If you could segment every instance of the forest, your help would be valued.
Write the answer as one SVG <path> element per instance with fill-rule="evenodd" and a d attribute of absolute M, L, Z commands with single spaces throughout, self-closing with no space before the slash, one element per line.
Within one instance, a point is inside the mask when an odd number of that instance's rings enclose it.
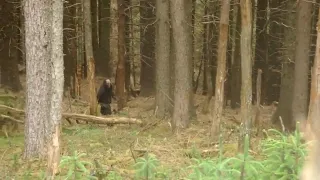
<path fill-rule="evenodd" d="M 0 6 L 0 179 L 28 180 L 89 179 L 105 180 L 142 179 L 229 180 L 233 179 L 250 180 L 288 179 L 293 180 L 320 180 L 320 123 L 317 119 L 320 115 L 320 0 L 22 0 L 2 0 Z"/>

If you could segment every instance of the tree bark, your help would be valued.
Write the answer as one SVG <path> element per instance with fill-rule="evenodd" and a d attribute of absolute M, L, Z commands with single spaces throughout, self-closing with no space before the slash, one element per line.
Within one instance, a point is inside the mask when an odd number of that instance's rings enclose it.
<path fill-rule="evenodd" d="M 218 139 L 220 130 L 220 125 L 222 117 L 224 98 L 224 93 L 226 76 L 227 50 L 228 35 L 229 21 L 230 1 L 229 0 L 226 0 L 222 1 L 221 9 L 220 14 L 221 12 L 220 20 L 218 48 L 218 60 L 217 64 L 218 64 L 217 70 L 215 90 L 214 111 L 213 109 L 212 119 L 211 136 L 216 138 L 217 139 Z"/>
<path fill-rule="evenodd" d="M 231 94 L 231 108 L 234 109 L 239 108 L 240 104 L 240 93 L 239 89 L 241 88 L 241 66 L 240 45 L 240 40 L 241 22 L 241 18 L 239 8 L 239 0 L 234 0 L 233 6 L 232 21 L 233 21 L 232 28 L 232 35 L 233 39 L 232 43 L 231 62 L 231 87 L 232 85 Z"/>
<path fill-rule="evenodd" d="M 63 49 L 63 0 L 57 0 L 52 3 L 52 24 L 51 47 L 51 60 L 49 65 L 51 74 L 51 81 L 50 98 L 49 102 L 51 103 L 50 110 L 50 118 L 48 122 L 49 126 L 49 133 L 46 138 L 48 138 L 46 146 L 48 151 L 48 166 L 47 170 L 48 176 L 54 179 L 54 175 L 58 172 L 58 168 L 60 161 L 60 125 L 62 117 L 62 105 L 64 85 L 64 72 Z"/>
<path fill-rule="evenodd" d="M 170 100 L 170 29 L 169 22 L 170 24 L 169 13 L 169 0 L 156 0 L 156 10 L 157 18 L 156 35 L 155 33 L 156 39 L 156 79 L 156 106 L 157 110 L 156 115 L 159 118 L 164 118 L 169 115 L 169 110 L 171 106 Z"/>
<path fill-rule="evenodd" d="M 122 110 L 124 108 L 126 100 L 125 93 L 125 11 L 124 0 L 118 0 L 118 50 L 118 61 L 116 75 L 116 94 L 118 98 L 118 102 L 117 103 L 118 107 L 118 111 Z"/>
<path fill-rule="evenodd" d="M 309 64 L 310 40 L 311 24 L 312 2 L 306 1 L 298 1 L 297 13 L 296 36 L 296 42 L 295 40 L 296 45 L 295 54 L 295 63 L 293 95 L 292 108 L 293 116 L 292 114 L 293 119 L 293 123 L 299 121 L 307 119 L 308 107 L 308 82 Z M 296 124 L 292 124 L 293 126 Z"/>
<path fill-rule="evenodd" d="M 305 122 L 307 128 L 303 129 L 305 134 L 309 135 L 306 140 L 313 140 L 309 146 L 309 152 L 302 170 L 300 180 L 316 180 L 320 178 L 319 165 L 320 161 L 319 157 L 320 149 L 320 135 L 319 131 L 320 125 L 318 119 L 320 115 L 319 106 L 320 108 L 320 91 L 319 86 L 320 78 L 319 80 L 320 74 L 320 30 L 320 7 L 319 9 L 317 31 L 316 53 L 313 65 L 312 72 L 311 88 L 310 95 L 310 101 L 309 105 L 308 120 L 306 124 Z"/>
<path fill-rule="evenodd" d="M 75 15 L 76 15 L 75 21 L 76 27 L 77 47 L 76 69 L 75 80 L 75 93 L 77 98 L 80 98 L 81 94 L 81 89 L 82 79 L 84 76 L 84 71 L 83 67 L 84 63 L 84 37 L 83 18 L 83 0 L 76 0 L 76 4 L 77 3 Z"/>
<path fill-rule="evenodd" d="M 141 0 L 140 3 L 140 44 L 141 66 L 141 73 L 140 78 L 141 90 L 140 95 L 145 97 L 153 95 L 155 91 L 155 28 L 154 24 L 155 20 L 155 12 L 154 10 L 155 0 Z"/>
<path fill-rule="evenodd" d="M 88 76 L 87 76 L 89 84 L 90 94 L 90 114 L 92 115 L 96 115 L 97 113 L 97 101 L 96 97 L 95 78 L 95 71 L 93 54 L 92 37 L 92 31 L 91 12 L 90 14 L 91 8 L 91 3 L 89 0 L 85 0 L 84 3 L 84 11 L 83 9 L 84 15 L 84 19 L 85 29 L 84 27 L 85 33 L 85 44 L 86 60 L 88 68 Z"/>
<path fill-rule="evenodd" d="M 191 27 L 187 24 L 191 23 L 191 18 L 189 23 L 188 12 L 190 6 L 191 0 L 180 1 L 172 0 L 170 2 L 170 7 L 172 26 L 173 37 L 175 53 L 176 62 L 175 63 L 175 77 L 174 100 L 173 121 L 172 126 L 174 131 L 178 133 L 179 129 L 187 128 L 189 124 L 191 116 L 191 97 L 193 96 L 192 89 L 192 50 Z"/>
<path fill-rule="evenodd" d="M 267 91 L 270 89 L 268 82 L 269 69 L 268 58 L 268 42 L 269 44 L 267 37 L 267 15 L 268 1 L 266 0 L 258 0 L 257 9 L 257 17 L 256 36 L 257 41 L 256 42 L 256 48 L 254 52 L 255 53 L 256 61 L 256 65 L 255 67 L 259 69 L 259 68 L 263 70 L 262 79 L 263 77 L 261 97 L 262 102 L 262 104 L 267 101 L 268 101 L 268 95 L 272 95 Z M 254 74 L 256 73 L 255 71 Z"/>
<path fill-rule="evenodd" d="M 112 66 L 110 64 L 110 69 L 112 70 L 112 76 L 115 76 L 115 71 L 113 67 L 116 63 L 118 58 L 118 45 L 117 47 L 118 41 L 118 23 L 117 25 L 118 17 L 118 5 L 117 0 L 110 0 L 110 6 L 111 10 L 110 15 L 111 22 L 110 23 L 111 28 L 110 33 L 110 53 L 109 60 L 110 58 L 110 63 Z"/>
<path fill-rule="evenodd" d="M 47 155 L 45 150 L 46 142 L 45 136 L 47 135 L 49 130 L 48 123 L 50 119 L 50 89 L 51 81 L 50 83 L 51 73 L 50 65 L 51 51 L 50 37 L 51 31 L 51 0 L 26 0 L 24 5 L 26 44 L 26 67 L 27 75 L 26 73 L 27 83 L 26 112 L 25 135 L 25 146 L 24 157 L 29 158 L 38 157 L 43 158 Z"/>
<path fill-rule="evenodd" d="M 241 72 L 241 118 L 242 126 L 240 130 L 239 147 L 239 151 L 242 151 L 243 149 L 244 138 L 246 134 L 250 135 L 250 131 L 252 119 L 252 112 L 251 114 L 252 106 L 252 48 L 252 19 L 252 7 L 251 0 L 240 0 L 241 14 Z"/>
<path fill-rule="evenodd" d="M 131 41 L 133 41 L 130 36 L 130 32 L 131 14 L 132 10 L 131 5 L 131 0 L 124 0 L 125 8 L 125 48 L 125 83 L 126 99 L 129 100 L 130 96 L 130 82 L 131 68 L 131 64 L 133 60 L 133 57 L 130 51 Z"/>
<path fill-rule="evenodd" d="M 205 23 L 203 26 L 204 31 L 203 34 L 203 45 L 202 49 L 203 55 L 203 59 L 204 63 L 203 68 L 203 82 L 202 91 L 202 95 L 207 95 L 208 91 L 208 78 L 207 74 L 209 67 L 208 63 L 209 59 L 208 50 L 208 40 L 209 28 L 209 24 Z M 205 5 L 206 4 L 204 8 L 204 16 L 208 16 L 208 10 L 207 1 L 205 1 Z M 207 18 L 204 18 L 204 21 L 208 21 Z M 205 111 L 208 111 L 204 109 L 202 109 Z"/>

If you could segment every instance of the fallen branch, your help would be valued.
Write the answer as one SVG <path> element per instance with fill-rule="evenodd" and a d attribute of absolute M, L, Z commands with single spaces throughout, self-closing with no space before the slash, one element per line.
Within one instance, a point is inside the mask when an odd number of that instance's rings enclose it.
<path fill-rule="evenodd" d="M 16 114 L 24 114 L 26 113 L 22 110 L 14 108 L 4 105 L 0 105 L 0 112 L 5 111 Z"/>
<path fill-rule="evenodd" d="M 16 122 L 17 123 L 25 124 L 24 123 L 24 121 L 19 120 L 7 115 L 1 114 L 0 115 L 1 118 Z"/>
<path fill-rule="evenodd" d="M 88 122 L 92 122 L 100 124 L 142 124 L 142 121 L 138 119 L 134 118 L 124 117 L 102 117 L 89 115 L 83 114 L 67 113 L 63 113 L 62 116 L 65 119 L 73 119 L 80 120 Z M 25 112 L 22 110 L 18 109 L 3 105 L 0 105 L 0 112 L 4 112 L 2 111 L 9 112 L 15 114 L 23 114 L 24 116 Z"/>

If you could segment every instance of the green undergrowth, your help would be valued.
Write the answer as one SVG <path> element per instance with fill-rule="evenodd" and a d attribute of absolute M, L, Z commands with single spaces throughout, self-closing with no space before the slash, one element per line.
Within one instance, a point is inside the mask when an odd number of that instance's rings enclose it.
<path fill-rule="evenodd" d="M 272 129 L 265 132 L 266 137 L 260 140 L 258 145 L 254 152 L 249 150 L 249 146 L 248 137 L 246 137 L 244 153 L 233 156 L 226 156 L 226 152 L 230 151 L 220 135 L 217 151 L 213 156 L 204 156 L 197 144 L 192 145 L 185 149 L 180 146 L 181 151 L 170 150 L 168 145 L 178 144 L 175 139 L 171 140 L 165 139 L 166 132 L 159 135 L 161 138 L 156 139 L 157 133 L 138 133 L 134 127 L 99 127 L 92 125 L 83 125 L 63 128 L 62 134 L 62 155 L 60 165 L 61 172 L 55 179 L 103 179 L 110 180 L 133 179 L 175 179 L 196 180 L 235 179 L 258 180 L 288 179 L 293 180 L 297 179 L 302 167 L 304 158 L 306 155 L 305 144 L 301 143 L 301 136 L 299 131 L 289 134 L 284 134 L 276 130 Z M 45 167 L 42 162 L 36 160 L 29 162 L 25 162 L 22 157 L 24 140 L 22 135 L 17 135 L 11 138 L 11 147 L 9 146 L 6 138 L 0 138 L 0 179 L 44 179 L 44 171 Z M 136 152 L 133 147 L 151 147 L 148 149 L 143 149 Z M 180 153 L 180 158 L 175 155 Z M 165 153 L 169 154 L 164 158 Z M 163 144 L 164 147 L 159 146 Z"/>

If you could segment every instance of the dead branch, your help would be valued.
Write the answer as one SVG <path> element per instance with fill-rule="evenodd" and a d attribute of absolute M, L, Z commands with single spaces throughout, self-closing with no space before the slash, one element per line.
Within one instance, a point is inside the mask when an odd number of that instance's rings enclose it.
<path fill-rule="evenodd" d="M 20 120 L 14 118 L 10 116 L 2 114 L 0 114 L 0 116 L 1 118 L 16 122 L 17 123 L 25 124 L 24 123 L 24 122 Z"/>

